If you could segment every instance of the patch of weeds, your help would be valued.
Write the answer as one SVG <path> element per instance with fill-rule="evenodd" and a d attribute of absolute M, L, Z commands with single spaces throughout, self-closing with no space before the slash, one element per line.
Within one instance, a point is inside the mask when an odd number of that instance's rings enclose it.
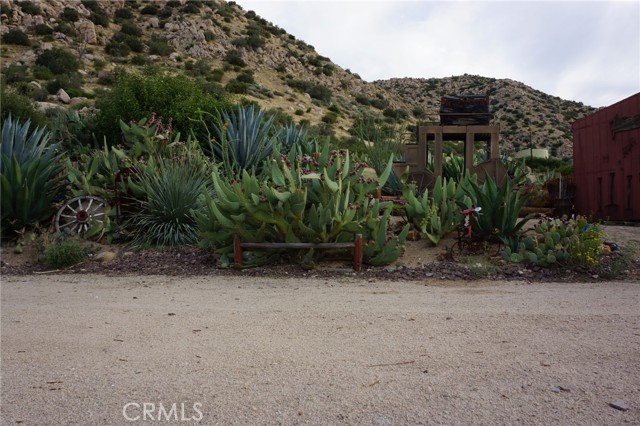
<path fill-rule="evenodd" d="M 466 265 L 470 272 L 475 276 L 479 278 L 487 278 L 496 274 L 498 270 L 498 266 L 491 262 L 484 256 L 476 255 L 478 256 L 469 256 L 466 260 Z"/>
<path fill-rule="evenodd" d="M 628 275 L 634 266 L 634 259 L 640 251 L 640 242 L 634 241 L 630 241 L 618 251 L 614 252 L 602 257 L 597 265 L 593 266 L 592 271 L 595 274 L 599 277 L 607 280 L 618 279 Z"/>
<path fill-rule="evenodd" d="M 77 238 L 69 238 L 63 239 L 57 238 L 55 242 L 44 250 L 43 262 L 49 267 L 55 269 L 59 269 L 69 267 L 88 260 L 88 253 Z"/>

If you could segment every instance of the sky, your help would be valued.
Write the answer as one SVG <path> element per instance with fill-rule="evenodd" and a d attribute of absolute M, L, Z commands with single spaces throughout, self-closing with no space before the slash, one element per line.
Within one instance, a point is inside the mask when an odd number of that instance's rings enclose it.
<path fill-rule="evenodd" d="M 314 47 L 318 54 L 330 58 L 332 62 L 359 75 L 368 82 L 393 78 L 439 78 L 465 74 L 516 80 L 550 95 L 596 107 L 607 106 L 640 92 L 640 0 L 599 1 L 589 0 L 549 1 L 507 1 L 358 0 L 235 0 L 246 11 L 252 10 L 263 18 Z"/>

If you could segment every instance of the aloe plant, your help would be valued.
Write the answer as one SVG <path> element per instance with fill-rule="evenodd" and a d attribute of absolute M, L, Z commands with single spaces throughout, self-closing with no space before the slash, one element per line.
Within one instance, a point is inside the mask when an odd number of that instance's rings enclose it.
<path fill-rule="evenodd" d="M 385 182 L 391 172 L 392 162 L 388 164 L 377 183 L 362 176 L 364 165 L 353 161 L 348 151 L 331 151 L 328 143 L 315 155 L 311 156 L 293 151 L 286 155 L 276 156 L 272 161 L 265 164 L 263 174 L 259 177 L 245 170 L 239 180 L 233 181 L 226 180 L 215 170 L 211 176 L 213 195 L 207 193 L 203 194 L 204 211 L 197 216 L 202 235 L 202 245 L 215 247 L 222 258 L 223 264 L 228 263 L 233 235 L 238 234 L 244 241 L 259 242 L 309 242 L 316 243 L 353 241 L 356 233 L 362 233 L 365 241 L 364 261 L 371 264 L 384 264 L 395 260 L 401 252 L 408 227 L 397 237 L 388 232 L 392 203 L 381 203 L 376 199 L 372 200 L 368 195 Z M 269 261 L 275 254 L 246 251 L 245 265 L 255 265 Z"/>
<path fill-rule="evenodd" d="M 10 115 L 4 122 L 2 128 L 2 140 L 0 148 L 0 165 L 2 237 L 7 238 L 6 231 L 14 231 L 25 227 L 34 226 L 47 221 L 52 217 L 55 211 L 52 203 L 63 189 L 62 180 L 58 175 L 62 169 L 61 164 L 61 154 L 57 151 L 58 145 L 50 143 L 50 133 L 44 128 L 37 128 L 30 131 L 30 119 L 23 123 L 13 120 Z"/>
<path fill-rule="evenodd" d="M 399 158 L 402 148 L 405 142 L 406 130 L 406 125 L 401 125 L 392 127 L 384 126 L 372 119 L 364 120 L 356 130 L 361 143 L 366 147 L 366 153 L 369 165 L 380 175 L 387 165 L 390 157 L 396 160 Z M 398 195 L 402 194 L 403 185 L 400 175 L 399 177 L 393 170 L 382 189 L 385 194 L 394 195 Z"/>

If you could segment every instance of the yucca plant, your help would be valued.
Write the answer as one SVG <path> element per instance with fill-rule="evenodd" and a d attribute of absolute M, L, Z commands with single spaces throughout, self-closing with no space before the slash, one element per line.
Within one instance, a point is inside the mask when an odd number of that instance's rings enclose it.
<path fill-rule="evenodd" d="M 140 210 L 127 219 L 124 226 L 132 238 L 132 245 L 136 247 L 174 247 L 193 244 L 197 242 L 199 234 L 199 230 L 194 217 L 194 210 L 198 205 L 198 198 L 203 191 L 205 183 L 205 179 L 201 162 L 191 161 L 187 158 L 179 159 L 160 158 L 151 162 L 139 171 L 140 180 L 136 182 L 129 181 L 130 186 L 140 203 Z"/>
<path fill-rule="evenodd" d="M 274 124 L 274 117 L 268 115 L 262 110 L 252 105 L 238 105 L 236 109 L 231 111 L 223 111 L 214 116 L 213 130 L 214 134 L 208 134 L 209 149 L 216 160 L 220 162 L 224 173 L 231 177 L 240 178 L 244 170 L 260 172 L 263 163 L 272 153 L 278 139 Z"/>
<path fill-rule="evenodd" d="M 37 128 L 30 132 L 30 119 L 23 123 L 13 120 L 10 115 L 3 123 L 0 151 L 1 210 L 2 238 L 8 238 L 7 231 L 14 231 L 48 221 L 54 213 L 53 202 L 63 188 L 61 184 L 63 178 L 57 177 L 62 170 L 61 155 L 57 150 L 58 146 L 50 143 L 50 133 L 44 128 Z"/>

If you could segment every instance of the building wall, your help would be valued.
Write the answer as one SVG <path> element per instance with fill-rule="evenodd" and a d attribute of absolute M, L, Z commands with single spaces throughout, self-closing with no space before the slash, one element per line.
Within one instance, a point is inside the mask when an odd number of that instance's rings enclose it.
<path fill-rule="evenodd" d="M 594 113 L 572 124 L 573 137 L 574 180 L 576 187 L 575 209 L 577 213 L 591 216 L 605 220 L 628 220 L 640 221 L 640 92 L 630 97 Z"/>

